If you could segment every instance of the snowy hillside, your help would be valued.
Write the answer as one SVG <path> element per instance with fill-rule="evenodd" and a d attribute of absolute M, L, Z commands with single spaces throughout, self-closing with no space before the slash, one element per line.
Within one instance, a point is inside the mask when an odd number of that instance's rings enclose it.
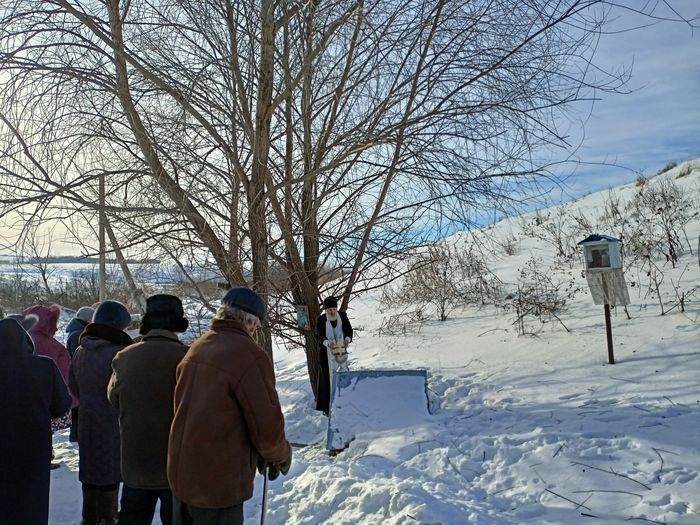
<path fill-rule="evenodd" d="M 478 262 L 479 273 L 458 274 L 461 305 L 451 298 L 446 322 L 438 321 L 433 302 L 420 307 L 400 303 L 401 285 L 352 300 L 349 316 L 356 330 L 350 365 L 352 369 L 426 369 L 432 414 L 426 418 L 409 417 L 411 426 L 379 431 L 358 432 L 348 449 L 333 457 L 325 450 L 327 419 L 313 410 L 303 350 L 276 349 L 278 385 L 291 441 L 310 445 L 296 449 L 290 475 L 270 483 L 268 524 L 480 524 L 484 525 L 625 523 L 700 524 L 700 270 L 697 250 L 700 231 L 700 161 L 675 167 L 659 176 L 616 189 L 589 195 L 569 204 L 502 221 L 481 231 L 454 235 L 446 245 Z M 612 324 L 616 365 L 607 364 L 603 307 L 592 303 L 576 242 L 594 231 L 624 238 L 626 278 L 632 304 L 613 309 Z M 64 433 L 55 437 L 57 455 L 66 466 L 52 472 L 51 523 L 59 525 L 80 523 L 80 487 L 77 478 L 77 452 Z M 246 525 L 260 523 L 262 479 L 258 476 L 255 495 L 245 506 Z M 668 214 L 677 234 L 669 251 L 660 223 Z M 523 301 L 542 300 L 536 310 L 523 310 Z M 675 195 L 667 207 L 654 198 Z M 533 283 L 539 287 L 539 299 L 532 294 Z M 397 304 L 386 304 L 386 297 L 394 297 Z M 383 392 L 388 404 L 393 392 Z"/>

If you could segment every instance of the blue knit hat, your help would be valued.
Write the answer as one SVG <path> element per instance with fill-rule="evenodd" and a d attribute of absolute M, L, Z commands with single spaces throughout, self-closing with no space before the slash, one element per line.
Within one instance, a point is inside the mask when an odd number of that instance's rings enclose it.
<path fill-rule="evenodd" d="M 266 307 L 264 302 L 260 296 L 251 289 L 244 287 L 238 287 L 232 289 L 227 292 L 222 301 L 223 303 L 257 316 L 261 322 L 265 319 L 266 313 Z"/>
<path fill-rule="evenodd" d="M 106 300 L 101 302 L 95 311 L 92 322 L 95 323 L 111 326 L 120 330 L 125 330 L 131 322 L 131 316 L 125 306 L 121 302 L 110 300 Z"/>

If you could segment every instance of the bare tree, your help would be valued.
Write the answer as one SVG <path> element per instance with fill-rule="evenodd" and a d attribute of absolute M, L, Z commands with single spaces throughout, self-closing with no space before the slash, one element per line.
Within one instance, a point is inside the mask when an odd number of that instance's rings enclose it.
<path fill-rule="evenodd" d="M 4 162 L 0 174 L 0 213 L 37 221 L 51 209 L 67 215 L 95 211 L 94 191 L 98 174 L 108 173 L 106 207 L 117 244 L 124 249 L 176 254 L 188 252 L 199 267 L 216 269 L 228 284 L 250 284 L 281 312 L 291 312 L 291 304 L 306 304 L 314 325 L 321 294 L 340 294 L 347 309 L 351 297 L 393 278 L 402 253 L 441 237 L 444 227 L 467 223 L 482 209 L 516 202 L 544 177 L 552 177 L 550 160 L 539 161 L 535 151 L 569 147 L 557 124 L 568 106 L 601 90 L 621 90 L 628 73 L 607 75 L 592 69 L 595 46 L 614 3 L 594 0 L 536 1 L 352 0 L 299 2 L 211 0 L 184 3 L 176 0 L 5 0 L 0 17 L 0 61 L 5 72 L 0 95 Z M 304 343 L 314 385 L 316 331 L 295 331 L 289 318 L 272 318 L 270 330 Z M 631 4 L 623 7 L 658 17 L 677 15 Z"/>

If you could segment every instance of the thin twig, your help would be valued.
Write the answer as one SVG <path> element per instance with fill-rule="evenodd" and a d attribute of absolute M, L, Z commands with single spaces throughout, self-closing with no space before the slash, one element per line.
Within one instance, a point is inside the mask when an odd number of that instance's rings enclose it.
<path fill-rule="evenodd" d="M 656 474 L 656 481 L 661 482 L 660 478 L 660 474 L 662 473 L 664 465 L 664 460 L 658 449 L 652 447 L 652 449 L 656 454 L 659 458 L 660 462 L 660 466 Z"/>
<path fill-rule="evenodd" d="M 588 490 L 573 491 L 573 493 L 618 493 L 632 495 L 639 497 L 641 499 L 643 499 L 643 495 L 626 491 L 618 490 L 611 490 L 593 489 Z"/>
<path fill-rule="evenodd" d="M 493 328 L 495 329 L 488 330 L 476 336 L 477 338 L 482 336 L 488 333 L 496 331 L 503 331 L 508 332 L 508 330 L 507 329 L 499 328 Z"/>
<path fill-rule="evenodd" d="M 625 521 L 638 520 L 643 521 L 659 525 L 667 525 L 666 522 L 657 521 L 649 519 L 642 517 L 635 517 L 631 516 Z"/>
<path fill-rule="evenodd" d="M 586 467 L 591 469 L 596 470 L 616 476 L 620 477 L 625 478 L 638 484 L 648 490 L 651 490 L 651 487 L 626 475 L 617 473 L 613 471 L 607 470 L 578 462 L 571 462 L 572 464 Z"/>
<path fill-rule="evenodd" d="M 575 510 L 577 510 L 582 506 L 591 498 L 592 498 L 593 494 L 589 494 L 589 495 L 581 504 L 576 506 Z"/>
<path fill-rule="evenodd" d="M 621 381 L 622 381 L 635 384 L 639 384 L 639 382 L 622 378 L 612 377 L 614 376 L 610 376 L 609 375 L 610 379 Z"/>
<path fill-rule="evenodd" d="M 577 502 L 566 497 L 556 493 L 548 489 L 545 489 L 545 491 L 552 494 L 573 504 L 577 505 L 576 509 L 582 507 L 588 510 L 592 510 L 584 505 L 582 504 L 584 503 Z"/>

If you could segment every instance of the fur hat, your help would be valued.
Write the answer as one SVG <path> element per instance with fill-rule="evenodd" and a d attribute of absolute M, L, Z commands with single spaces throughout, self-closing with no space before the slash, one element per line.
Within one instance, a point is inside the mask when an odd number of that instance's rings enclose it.
<path fill-rule="evenodd" d="M 94 309 L 88 306 L 82 306 L 75 314 L 75 318 L 88 323 L 92 322 L 92 320 L 94 313 Z"/>
<path fill-rule="evenodd" d="M 163 329 L 178 333 L 182 333 L 186 331 L 189 325 L 188 321 L 184 316 L 183 306 L 181 300 L 176 296 L 165 294 L 157 294 L 147 298 L 147 302 L 146 312 L 142 318 L 139 333 L 143 335 L 154 329 Z"/>
<path fill-rule="evenodd" d="M 120 302 L 112 300 L 106 300 L 101 302 L 95 311 L 92 322 L 95 323 L 111 326 L 120 330 L 125 330 L 131 322 L 131 316 L 125 306 Z"/>
<path fill-rule="evenodd" d="M 226 293 L 222 301 L 223 303 L 254 315 L 262 322 L 265 318 L 266 314 L 266 307 L 262 298 L 251 289 L 244 287 L 238 287 L 230 290 Z"/>
<path fill-rule="evenodd" d="M 330 297 L 325 298 L 323 302 L 323 305 L 324 309 L 335 308 L 337 308 L 338 304 L 338 303 L 337 299 L 333 296 L 328 296 Z"/>
<path fill-rule="evenodd" d="M 29 314 L 25 315 L 21 314 L 11 314 L 7 316 L 8 319 L 12 319 L 16 321 L 28 332 L 36 325 L 39 320 L 38 316 L 34 314 Z"/>

